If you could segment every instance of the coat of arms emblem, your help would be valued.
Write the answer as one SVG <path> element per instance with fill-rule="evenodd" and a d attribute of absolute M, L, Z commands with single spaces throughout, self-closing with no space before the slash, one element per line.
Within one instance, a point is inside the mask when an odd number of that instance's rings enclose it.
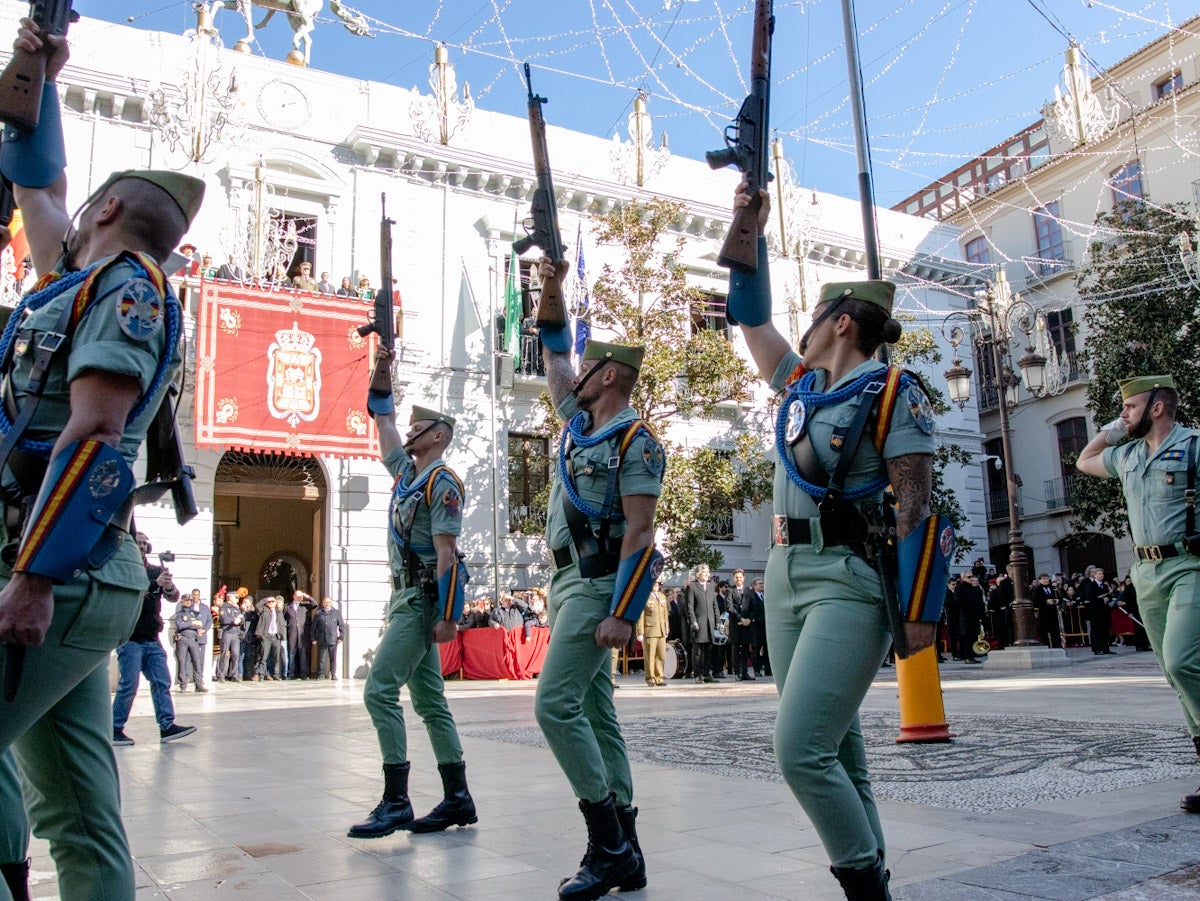
<path fill-rule="evenodd" d="M 294 428 L 302 421 L 314 421 L 319 414 L 321 379 L 321 352 L 315 345 L 315 336 L 300 329 L 295 321 L 291 329 L 275 332 L 275 341 L 268 348 L 267 392 L 268 410 L 273 417 L 284 420 Z"/>

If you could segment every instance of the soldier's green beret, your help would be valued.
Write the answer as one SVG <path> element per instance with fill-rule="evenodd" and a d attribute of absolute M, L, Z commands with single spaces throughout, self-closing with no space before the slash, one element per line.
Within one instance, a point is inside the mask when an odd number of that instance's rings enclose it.
<path fill-rule="evenodd" d="M 1166 388 L 1177 389 L 1171 374 L 1160 375 L 1140 376 L 1119 380 L 1118 385 L 1123 400 L 1157 388 Z"/>
<path fill-rule="evenodd" d="M 589 339 L 585 345 L 583 360 L 611 361 L 621 363 L 630 367 L 639 372 L 645 352 L 645 348 L 640 346 L 631 346 L 595 341 Z"/>
<path fill-rule="evenodd" d="M 127 179 L 136 179 L 148 182 L 157 186 L 170 196 L 182 213 L 190 226 L 199 210 L 205 193 L 205 182 L 192 176 L 166 170 L 131 170 L 114 171 L 103 184 L 92 195 L 92 199 L 101 196 L 117 182 Z"/>
<path fill-rule="evenodd" d="M 822 288 L 819 304 L 849 297 L 864 301 L 880 307 L 891 315 L 895 291 L 895 284 L 885 280 L 870 280 L 857 282 L 829 283 Z"/>
<path fill-rule="evenodd" d="M 453 429 L 455 422 L 453 417 L 430 408 L 414 405 L 410 418 L 410 424 L 426 421 L 448 424 Z"/>

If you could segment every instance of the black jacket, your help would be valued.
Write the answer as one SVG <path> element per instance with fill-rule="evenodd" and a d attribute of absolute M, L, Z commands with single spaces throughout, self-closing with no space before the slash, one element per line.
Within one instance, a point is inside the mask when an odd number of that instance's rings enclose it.
<path fill-rule="evenodd" d="M 326 646 L 335 645 L 339 639 L 343 637 L 344 621 L 339 611 L 333 607 L 327 609 L 318 609 L 312 620 L 312 639 L 320 646 Z"/>
<path fill-rule="evenodd" d="M 155 641 L 162 630 L 164 623 L 161 613 L 161 605 L 164 599 L 164 592 L 156 581 L 165 569 L 161 566 L 146 564 L 146 568 L 149 585 L 143 596 L 142 609 L 129 640 L 137 642 Z M 177 589 L 173 595 L 165 597 L 169 601 L 176 600 L 179 595 Z"/>

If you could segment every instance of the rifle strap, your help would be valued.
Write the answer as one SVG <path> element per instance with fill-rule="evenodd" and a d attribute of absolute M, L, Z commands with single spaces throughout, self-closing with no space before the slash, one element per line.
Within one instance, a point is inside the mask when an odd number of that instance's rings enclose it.
<path fill-rule="evenodd" d="M 1185 536 L 1195 535 L 1196 505 L 1196 470 L 1197 466 L 1196 455 L 1197 436 L 1193 434 L 1190 438 L 1187 456 L 1187 481 L 1185 493 L 1186 510 L 1185 515 Z"/>
<path fill-rule="evenodd" d="M 901 372 L 897 367 L 889 367 L 885 375 L 868 383 L 863 389 L 858 409 L 841 446 L 838 463 L 818 507 L 822 513 L 832 513 L 844 493 L 845 482 L 862 439 L 866 431 L 867 423 L 881 396 L 886 393 L 895 396 Z"/>

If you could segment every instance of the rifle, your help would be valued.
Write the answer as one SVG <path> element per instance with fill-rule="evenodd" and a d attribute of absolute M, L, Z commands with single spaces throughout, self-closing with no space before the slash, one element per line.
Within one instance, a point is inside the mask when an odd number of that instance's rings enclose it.
<path fill-rule="evenodd" d="M 394 352 L 396 339 L 396 321 L 393 296 L 392 255 L 393 244 L 391 228 L 395 221 L 386 216 L 386 194 L 381 194 L 381 213 L 380 236 L 381 258 L 381 284 L 374 297 L 373 318 L 371 322 L 357 328 L 357 333 L 364 338 L 373 333 L 378 334 L 381 346 Z M 371 385 L 386 383 L 387 389 L 370 387 L 368 408 L 373 416 L 378 411 L 371 410 L 370 400 L 372 396 L 386 397 L 391 395 L 391 374 L 392 358 L 377 360 L 372 376 Z"/>
<path fill-rule="evenodd" d="M 47 43 L 40 52 L 30 53 L 19 48 L 14 50 L 11 61 L 0 75 L 0 119 L 24 132 L 32 132 L 38 125 L 46 72 L 46 61 L 53 48 Z M 29 17 L 38 27 L 43 38 L 49 35 L 65 35 L 69 24 L 78 20 L 79 16 L 72 8 L 72 0 L 32 0 Z"/>
<path fill-rule="evenodd" d="M 531 81 L 530 66 L 526 62 L 524 69 L 528 92 L 528 110 L 535 169 L 538 185 L 533 196 L 531 218 L 525 223 L 526 236 L 512 243 L 514 250 L 519 256 L 533 246 L 540 248 L 556 269 L 564 262 L 565 254 L 558 223 L 555 194 L 545 135 L 546 126 L 542 108 L 547 99 L 534 94 Z M 568 322 L 567 313 L 556 281 L 543 284 L 538 304 L 537 327 L 552 329 L 565 328 Z"/>
<path fill-rule="evenodd" d="M 906 659 L 909 655 L 904 621 L 899 608 L 899 571 L 897 547 L 898 539 L 894 496 L 889 488 L 883 495 L 878 521 L 871 521 L 873 527 L 869 544 L 869 549 L 875 561 L 875 567 L 881 578 L 884 605 L 892 637 L 892 641 L 897 659 Z"/>
<path fill-rule="evenodd" d="M 775 23 L 772 0 L 756 0 L 752 40 L 750 93 L 743 102 L 735 122 L 725 128 L 725 149 L 706 152 L 705 157 L 711 168 L 720 169 L 732 165 L 743 173 L 751 199 L 750 204 L 737 210 L 717 260 L 719 265 L 750 275 L 757 273 L 758 214 L 762 204 L 757 193 L 769 183 L 771 176 L 768 170 L 768 131 L 771 42 Z"/>

